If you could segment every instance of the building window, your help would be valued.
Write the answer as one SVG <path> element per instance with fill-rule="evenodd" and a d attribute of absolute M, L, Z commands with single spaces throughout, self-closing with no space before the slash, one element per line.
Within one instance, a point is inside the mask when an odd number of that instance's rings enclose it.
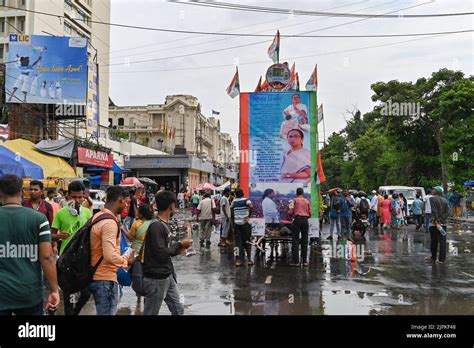
<path fill-rule="evenodd" d="M 85 12 L 83 12 L 79 10 L 77 10 L 77 19 L 84 22 L 86 21 L 86 17 L 84 13 Z"/>
<path fill-rule="evenodd" d="M 110 127 L 114 126 L 113 125 L 113 119 L 112 118 L 108 118 L 109 126 Z"/>
<path fill-rule="evenodd" d="M 124 126 L 124 118 L 119 118 L 118 121 L 118 126 Z"/>
<path fill-rule="evenodd" d="M 73 7 L 72 6 L 72 1 L 70 0 L 65 0 L 65 9 L 68 11 L 72 11 Z"/>
<path fill-rule="evenodd" d="M 5 32 L 5 20 L 1 20 L 0 23 L 0 32 L 3 33 Z"/>
<path fill-rule="evenodd" d="M 22 17 L 19 21 L 19 30 L 22 32 L 26 31 L 25 30 L 25 19 L 23 18 Z"/>
<path fill-rule="evenodd" d="M 64 25 L 64 30 L 67 34 L 71 34 L 72 32 L 72 26 L 65 22 Z"/>
<path fill-rule="evenodd" d="M 2 43 L 0 46 L 0 59 L 3 59 L 4 53 L 4 46 Z"/>
<path fill-rule="evenodd" d="M 25 7 L 26 5 L 26 0 L 20 0 L 20 6 Z"/>

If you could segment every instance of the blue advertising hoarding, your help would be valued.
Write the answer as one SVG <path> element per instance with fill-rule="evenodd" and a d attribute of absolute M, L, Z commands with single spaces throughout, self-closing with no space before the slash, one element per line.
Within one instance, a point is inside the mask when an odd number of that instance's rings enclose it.
<path fill-rule="evenodd" d="M 8 103 L 66 104 L 85 104 L 86 100 L 87 86 L 88 59 L 87 52 L 88 43 L 86 38 L 78 37 L 68 37 L 10 34 L 9 41 L 9 50 L 7 58 L 5 83 L 6 99 Z"/>

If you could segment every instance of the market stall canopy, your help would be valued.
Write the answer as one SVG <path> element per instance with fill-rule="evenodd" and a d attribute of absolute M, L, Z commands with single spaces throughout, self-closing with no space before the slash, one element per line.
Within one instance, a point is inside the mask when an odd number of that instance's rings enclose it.
<path fill-rule="evenodd" d="M 218 187 L 216 187 L 216 190 L 222 191 L 226 188 L 229 187 L 229 189 L 231 185 L 230 181 L 228 181 L 222 185 Z"/>
<path fill-rule="evenodd" d="M 137 187 L 138 188 L 142 188 L 144 187 L 140 180 L 135 177 L 129 177 L 122 180 L 122 185 L 133 185 Z"/>
<path fill-rule="evenodd" d="M 73 153 L 74 147 L 74 140 L 64 139 L 62 140 L 43 140 L 36 144 L 36 149 L 47 154 L 60 157 L 67 158 L 71 158 Z"/>
<path fill-rule="evenodd" d="M 138 179 L 140 182 L 148 184 L 157 186 L 158 184 L 153 180 L 149 178 L 145 177 L 140 177 L 142 178 L 138 178 Z"/>
<path fill-rule="evenodd" d="M 200 184 L 195 187 L 195 190 L 207 190 L 214 189 L 215 187 L 215 186 L 209 183 L 202 183 L 204 184 Z"/>
<path fill-rule="evenodd" d="M 23 158 L 32 162 L 42 168 L 43 172 L 44 178 L 52 177 L 63 178 L 67 178 L 76 177 L 76 174 L 73 168 L 63 159 L 55 156 L 44 154 L 35 150 L 35 146 L 32 142 L 22 139 L 17 139 L 15 140 L 7 141 L 1 144 L 3 146 L 16 154 L 18 154 Z"/>
<path fill-rule="evenodd" d="M 44 176 L 43 171 L 41 167 L 17 155 L 13 152 L 6 148 L 0 145 L 0 175 L 11 174 L 16 175 L 20 177 L 30 177 L 33 179 L 42 179 Z"/>

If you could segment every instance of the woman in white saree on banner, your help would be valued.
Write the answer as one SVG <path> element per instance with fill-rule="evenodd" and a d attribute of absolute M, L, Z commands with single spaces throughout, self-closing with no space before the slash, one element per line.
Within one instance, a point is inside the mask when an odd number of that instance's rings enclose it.
<path fill-rule="evenodd" d="M 304 134 L 300 129 L 293 129 L 288 132 L 287 137 L 288 143 L 291 148 L 284 154 L 281 169 L 281 178 L 283 182 L 292 183 L 309 183 L 311 175 L 311 158 L 309 149 L 303 148 Z"/>

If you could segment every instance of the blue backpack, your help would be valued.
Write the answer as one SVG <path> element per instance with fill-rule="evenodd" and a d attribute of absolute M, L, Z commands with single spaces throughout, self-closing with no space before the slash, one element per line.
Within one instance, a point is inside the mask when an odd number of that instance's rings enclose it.
<path fill-rule="evenodd" d="M 126 270 L 120 267 L 117 271 L 117 279 L 118 283 L 122 286 L 131 286 L 132 280 L 131 274 Z M 125 237 L 123 233 L 122 234 L 121 239 L 121 243 L 120 247 L 121 251 L 120 250 L 122 256 L 128 248 L 127 242 Z"/>

